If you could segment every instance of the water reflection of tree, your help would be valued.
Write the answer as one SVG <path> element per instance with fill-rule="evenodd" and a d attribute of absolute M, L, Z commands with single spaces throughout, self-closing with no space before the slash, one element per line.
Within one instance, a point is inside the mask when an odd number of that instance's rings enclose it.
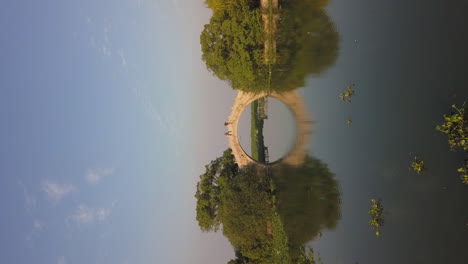
<path fill-rule="evenodd" d="M 276 63 L 272 65 L 266 65 L 263 51 L 264 47 L 264 36 L 262 19 L 258 6 L 252 5 L 252 1 L 240 0 L 227 8 L 215 11 L 210 21 L 205 27 L 200 37 L 202 52 L 202 58 L 205 62 L 208 69 L 214 73 L 219 79 L 228 81 L 234 89 L 252 92 L 260 92 L 270 88 L 275 91 L 285 91 L 304 86 L 305 77 L 310 74 L 320 74 L 334 63 L 338 55 L 339 44 L 339 37 L 333 23 L 323 8 L 328 2 L 323 0 L 308 0 L 280 1 L 281 7 L 280 16 L 276 38 L 277 46 L 277 56 Z M 269 73 L 271 69 L 271 87 L 268 86 Z"/>
<path fill-rule="evenodd" d="M 277 41 L 278 57 L 277 64 L 273 65 L 272 74 L 272 89 L 276 91 L 282 91 L 289 90 L 304 86 L 305 82 L 305 77 L 310 74 L 319 74 L 325 71 L 328 67 L 332 66 L 338 57 L 339 45 L 339 36 L 332 21 L 323 9 L 319 8 L 310 8 L 307 2 L 297 1 L 293 1 L 290 5 L 282 9 L 281 19 L 278 32 Z"/>
<path fill-rule="evenodd" d="M 236 165 L 229 148 L 223 155 L 206 166 L 206 172 L 200 176 L 196 194 L 197 202 L 197 219 L 202 231 L 215 231 L 220 227 L 235 249 L 237 259 L 228 263 L 275 263 L 278 244 L 275 235 L 281 233 L 286 235 L 283 242 L 287 249 L 283 252 L 292 263 L 314 263 L 307 256 L 303 245 L 315 237 L 324 228 L 334 228 L 340 216 L 340 196 L 336 180 L 325 164 L 313 157 L 308 157 L 304 165 L 298 168 L 285 165 L 278 166 L 272 172 L 267 174 L 266 170 L 253 165 L 239 169 Z"/>
<path fill-rule="evenodd" d="M 277 185 L 278 211 L 283 221 L 284 228 L 288 237 L 290 245 L 291 255 L 293 259 L 299 255 L 301 246 L 314 238 L 324 229 L 333 229 L 340 218 L 340 194 L 338 184 L 334 177 L 334 174 L 330 172 L 326 164 L 313 157 L 308 157 L 304 165 L 300 167 L 295 167 L 284 165 L 277 167 L 274 173 L 275 181 Z"/>

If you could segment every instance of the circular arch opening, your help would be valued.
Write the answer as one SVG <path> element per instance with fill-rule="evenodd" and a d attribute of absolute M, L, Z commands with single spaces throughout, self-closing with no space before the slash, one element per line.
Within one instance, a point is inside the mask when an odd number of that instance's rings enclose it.
<path fill-rule="evenodd" d="M 237 136 L 242 150 L 252 159 L 260 163 L 266 164 L 270 164 L 278 162 L 292 150 L 296 140 L 296 120 L 294 115 L 290 108 L 281 101 L 275 98 L 266 96 L 258 99 L 254 101 L 245 107 L 239 119 Z"/>

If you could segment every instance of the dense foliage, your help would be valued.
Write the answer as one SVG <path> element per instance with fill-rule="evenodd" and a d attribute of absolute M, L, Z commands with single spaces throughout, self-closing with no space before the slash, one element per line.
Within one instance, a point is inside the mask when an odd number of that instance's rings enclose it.
<path fill-rule="evenodd" d="M 236 6 L 236 4 L 240 1 L 238 0 L 205 0 L 205 4 L 215 12 L 217 12 L 230 9 Z"/>
<path fill-rule="evenodd" d="M 264 86 L 267 82 L 267 70 L 263 65 L 263 24 L 261 20 L 260 11 L 247 4 L 248 1 L 240 0 L 234 8 L 214 13 L 209 24 L 205 25 L 204 29 L 200 37 L 200 41 L 202 49 L 202 58 L 205 62 L 208 69 L 214 73 L 219 79 L 228 81 L 234 89 L 239 89 L 256 85 L 262 85 L 258 83 L 261 82 Z"/>
<path fill-rule="evenodd" d="M 315 158 L 309 157 L 303 167 L 296 167 L 280 165 L 268 174 L 265 169 L 253 165 L 240 169 L 236 165 L 232 152 L 229 148 L 218 158 L 205 167 L 206 171 L 200 177 L 195 197 L 197 198 L 197 219 L 201 229 L 205 231 L 215 231 L 222 227 L 223 234 L 227 237 L 236 251 L 236 258 L 227 263 L 253 263 L 257 264 L 268 263 L 300 263 L 309 264 L 314 263 L 313 256 L 304 248 L 304 244 L 311 240 L 324 228 L 334 228 L 340 216 L 340 196 L 338 186 L 333 174 L 328 170 L 327 166 Z"/>
<path fill-rule="evenodd" d="M 257 168 L 252 166 L 239 170 L 230 149 L 224 152 L 222 157 L 216 159 L 206 166 L 206 172 L 200 176 L 200 181 L 197 186 L 195 197 L 197 198 L 197 220 L 201 229 L 205 231 L 216 231 L 222 225 L 223 234 L 227 237 L 233 246 L 242 255 L 242 259 L 249 260 L 249 263 L 269 263 L 267 262 L 251 262 L 255 260 L 262 261 L 271 259 L 271 242 L 270 237 L 267 233 L 267 222 L 271 221 L 272 207 L 270 188 L 270 183 L 267 177 L 257 177 Z"/>
<path fill-rule="evenodd" d="M 220 225 L 220 220 L 218 216 L 218 211 L 220 200 L 221 192 L 224 188 L 224 185 L 232 178 L 238 174 L 239 170 L 231 150 L 229 149 L 224 152 L 222 156 L 210 162 L 211 163 L 205 166 L 205 173 L 200 176 L 200 181 L 198 182 L 195 196 L 197 200 L 196 209 L 197 213 L 196 217 L 200 227 L 204 231 L 217 231 Z"/>

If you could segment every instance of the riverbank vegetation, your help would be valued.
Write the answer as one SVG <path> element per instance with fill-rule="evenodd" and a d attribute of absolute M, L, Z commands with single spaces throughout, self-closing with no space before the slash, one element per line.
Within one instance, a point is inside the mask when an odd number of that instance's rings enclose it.
<path fill-rule="evenodd" d="M 312 157 L 308 157 L 304 165 L 298 168 L 287 165 L 281 165 L 272 169 L 252 165 L 242 168 L 237 167 L 231 150 L 227 149 L 222 156 L 212 161 L 205 167 L 206 171 L 200 177 L 195 196 L 197 200 L 196 213 L 200 229 L 206 232 L 222 230 L 236 251 L 236 259 L 227 263 L 297 263 L 310 264 L 315 263 L 313 256 L 303 245 L 312 240 L 321 233 L 321 229 L 334 229 L 340 217 L 340 194 L 338 185 L 333 175 L 324 163 Z"/>

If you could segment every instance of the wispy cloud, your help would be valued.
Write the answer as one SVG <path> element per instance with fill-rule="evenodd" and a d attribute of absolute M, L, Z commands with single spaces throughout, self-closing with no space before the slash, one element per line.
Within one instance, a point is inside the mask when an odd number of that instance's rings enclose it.
<path fill-rule="evenodd" d="M 112 54 L 111 50 L 108 49 L 106 45 L 102 45 L 101 49 L 100 50 L 103 55 L 108 56 L 108 57 L 112 55 Z"/>
<path fill-rule="evenodd" d="M 36 200 L 28 191 L 25 185 L 20 181 L 18 181 L 18 183 L 20 186 L 23 192 L 24 202 L 24 207 L 26 211 L 30 213 L 30 212 L 36 208 L 36 204 L 37 204 Z"/>
<path fill-rule="evenodd" d="M 30 248 L 33 248 L 35 243 L 34 242 L 36 238 L 43 229 L 45 227 L 45 223 L 37 219 L 36 218 L 33 222 L 32 227 L 25 237 L 25 240 L 27 244 Z"/>
<path fill-rule="evenodd" d="M 92 208 L 84 204 L 80 204 L 75 211 L 70 217 L 71 220 L 78 225 L 91 224 L 97 221 L 99 222 L 103 222 L 104 221 L 110 216 L 111 210 L 110 208 Z"/>
<path fill-rule="evenodd" d="M 93 169 L 88 169 L 88 170 L 85 175 L 85 180 L 90 184 L 94 185 L 98 183 L 102 180 L 102 178 L 109 176 L 113 174 L 114 170 L 113 168 L 97 168 Z"/>
<path fill-rule="evenodd" d="M 117 53 L 120 57 L 121 59 L 121 63 L 123 67 L 124 65 L 124 68 L 127 64 L 127 62 L 124 54 L 122 50 L 118 50 L 120 51 L 117 51 Z"/>
<path fill-rule="evenodd" d="M 52 202 L 56 203 L 60 202 L 63 198 L 72 192 L 75 191 L 75 187 L 73 185 L 67 184 L 63 184 L 49 180 L 45 180 L 42 184 L 42 189 L 46 195 L 48 199 L 50 199 Z"/>

